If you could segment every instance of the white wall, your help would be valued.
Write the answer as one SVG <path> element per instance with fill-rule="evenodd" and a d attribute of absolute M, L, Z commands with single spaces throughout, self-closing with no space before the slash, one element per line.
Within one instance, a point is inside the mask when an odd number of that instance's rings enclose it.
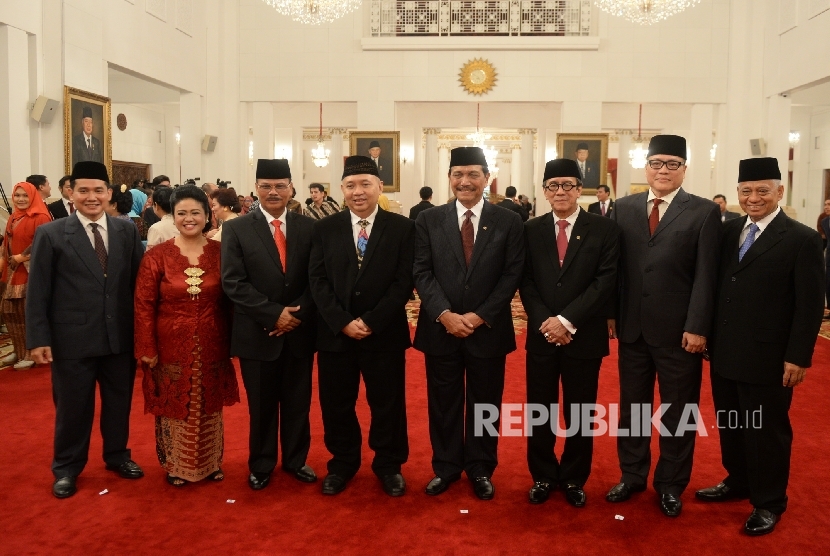
<path fill-rule="evenodd" d="M 160 105 L 144 104 L 140 105 L 112 103 L 112 114 L 113 160 L 152 164 L 151 175 L 166 174 L 173 178 L 174 164 L 167 164 L 166 144 L 175 132 L 168 133 L 168 126 L 172 128 L 177 126 L 177 122 L 166 122 L 164 106 Z M 128 124 L 124 131 L 119 130 L 116 124 L 116 116 L 122 112 L 126 117 Z"/>

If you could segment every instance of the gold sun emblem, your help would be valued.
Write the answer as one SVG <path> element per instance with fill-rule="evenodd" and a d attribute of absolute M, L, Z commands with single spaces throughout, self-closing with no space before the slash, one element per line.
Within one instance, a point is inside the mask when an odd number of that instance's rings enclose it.
<path fill-rule="evenodd" d="M 497 79 L 497 74 L 494 67 L 487 60 L 478 58 L 467 62 L 461 69 L 459 75 L 459 80 L 463 88 L 469 93 L 475 95 L 481 95 L 490 91 L 494 86 Z"/>

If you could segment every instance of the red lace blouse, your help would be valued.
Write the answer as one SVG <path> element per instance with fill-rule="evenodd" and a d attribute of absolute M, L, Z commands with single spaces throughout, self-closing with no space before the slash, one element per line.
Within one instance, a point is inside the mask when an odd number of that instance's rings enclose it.
<path fill-rule="evenodd" d="M 208 240 L 197 266 L 203 270 L 201 291 L 194 300 L 188 292 L 186 269 L 193 267 L 171 239 L 157 246 L 145 254 L 138 273 L 135 291 L 135 355 L 144 371 L 143 386 L 146 413 L 183 420 L 187 418 L 193 368 L 201 369 L 206 414 L 211 414 L 240 401 L 236 375 L 229 356 L 231 315 L 229 301 L 222 291 L 220 269 L 220 243 Z M 151 357 L 158 355 L 158 364 L 152 369 L 140 362 L 142 356 Z"/>

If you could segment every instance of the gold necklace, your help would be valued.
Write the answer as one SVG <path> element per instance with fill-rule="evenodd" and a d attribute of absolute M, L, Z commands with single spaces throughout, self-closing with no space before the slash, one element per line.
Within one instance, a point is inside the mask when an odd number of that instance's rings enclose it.
<path fill-rule="evenodd" d="M 184 272 L 188 277 L 185 281 L 189 286 L 187 291 L 191 296 L 192 300 L 198 299 L 198 295 L 202 292 L 199 286 L 204 282 L 201 278 L 205 271 L 203 269 L 196 267 L 190 267 L 184 270 Z"/>

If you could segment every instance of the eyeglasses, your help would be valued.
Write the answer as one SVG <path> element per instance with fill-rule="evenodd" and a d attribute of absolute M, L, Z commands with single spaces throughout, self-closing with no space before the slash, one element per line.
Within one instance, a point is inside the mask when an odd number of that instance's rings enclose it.
<path fill-rule="evenodd" d="M 564 191 L 569 191 L 578 186 L 578 184 L 571 182 L 566 182 L 559 184 L 553 182 L 543 185 L 543 189 L 552 192 L 556 192 L 560 187 Z"/>
<path fill-rule="evenodd" d="M 265 185 L 257 184 L 257 188 L 263 191 L 268 192 L 283 192 L 287 191 L 292 184 L 281 184 L 274 186 Z"/>
<path fill-rule="evenodd" d="M 655 170 L 659 170 L 665 165 L 667 169 L 672 171 L 677 170 L 685 164 L 683 162 L 671 160 L 667 161 L 656 159 L 652 159 L 647 162 L 650 168 Z"/>

